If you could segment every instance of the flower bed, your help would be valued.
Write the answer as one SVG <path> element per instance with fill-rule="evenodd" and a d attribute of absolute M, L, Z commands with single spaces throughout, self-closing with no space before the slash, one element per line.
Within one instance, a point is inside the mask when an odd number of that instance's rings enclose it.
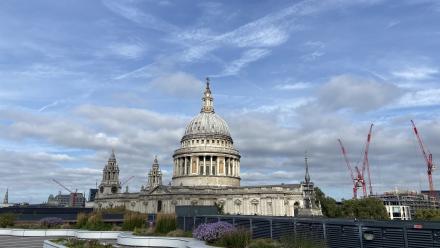
<path fill-rule="evenodd" d="M 225 234 L 230 233 L 236 230 L 236 228 L 231 224 L 227 222 L 219 221 L 220 222 L 202 224 L 197 227 L 193 232 L 193 237 L 204 241 L 211 242 L 211 243 L 222 238 Z"/>

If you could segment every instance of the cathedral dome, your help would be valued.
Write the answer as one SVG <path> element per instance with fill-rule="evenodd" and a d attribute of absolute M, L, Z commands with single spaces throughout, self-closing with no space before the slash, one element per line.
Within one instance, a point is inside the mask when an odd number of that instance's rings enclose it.
<path fill-rule="evenodd" d="M 193 118 L 187 126 L 182 141 L 189 139 L 195 138 L 216 137 L 226 139 L 232 141 L 228 125 L 227 125 L 226 121 L 214 112 L 213 103 L 213 99 L 211 91 L 209 87 L 209 82 L 208 80 L 203 99 L 203 104 L 202 108 L 200 112 L 197 116 Z"/>
<path fill-rule="evenodd" d="M 176 186 L 200 186 L 205 187 L 209 186 L 220 187 L 226 186 L 237 187 L 240 185 L 240 155 L 238 150 L 234 148 L 233 141 L 226 121 L 214 112 L 213 99 L 209 84 L 209 79 L 207 79 L 206 86 L 202 100 L 203 102 L 200 113 L 190 121 L 181 140 L 181 147 L 173 153 L 174 164 L 172 184 Z"/>
<path fill-rule="evenodd" d="M 202 112 L 192 119 L 186 128 L 184 138 L 189 136 L 193 137 L 198 136 L 196 137 L 203 136 L 218 136 L 216 135 L 231 137 L 230 133 L 229 128 L 225 120 L 215 113 L 210 113 Z"/>

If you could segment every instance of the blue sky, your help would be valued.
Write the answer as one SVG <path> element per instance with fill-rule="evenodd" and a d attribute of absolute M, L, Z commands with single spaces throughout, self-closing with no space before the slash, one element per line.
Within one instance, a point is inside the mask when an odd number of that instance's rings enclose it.
<path fill-rule="evenodd" d="M 404 190 L 427 189 L 426 168 L 408 120 L 414 119 L 434 157 L 439 153 L 440 59 L 438 45 L 440 41 L 440 3 L 433 0 L 391 1 L 377 0 L 281 1 L 68 1 L 0 1 L 0 147 L 0 194 L 9 186 L 11 201 L 41 202 L 62 189 L 50 181 L 54 177 L 71 188 L 84 191 L 95 185 L 112 148 L 116 150 L 122 178 L 137 176 L 129 183 L 130 191 L 137 191 L 144 182 L 153 159 L 157 153 L 167 183 L 170 179 L 173 150 L 177 149 L 186 124 L 199 111 L 204 78 L 211 77 L 216 111 L 229 123 L 236 146 L 242 153 L 242 185 L 299 182 L 303 177 L 303 153 L 309 151 L 312 180 L 328 194 L 338 199 L 351 197 L 350 178 L 342 159 L 336 139 L 342 138 L 354 164 L 359 161 L 370 122 L 375 122 L 370 154 L 374 191 L 381 192 L 398 188 Z M 434 173 L 434 184 L 439 181 L 438 173 Z"/>

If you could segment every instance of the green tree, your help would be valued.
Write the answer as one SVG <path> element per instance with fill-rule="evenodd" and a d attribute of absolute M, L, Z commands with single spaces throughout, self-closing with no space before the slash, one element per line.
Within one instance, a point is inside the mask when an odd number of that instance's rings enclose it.
<path fill-rule="evenodd" d="M 355 199 L 347 200 L 343 201 L 341 206 L 342 210 L 342 215 L 347 218 L 371 219 L 380 220 L 384 220 L 388 219 L 388 215 L 386 209 L 381 200 L 374 198 L 364 198 L 360 199 Z"/>
<path fill-rule="evenodd" d="M 315 193 L 316 199 L 321 205 L 322 211 L 324 216 L 331 218 L 342 217 L 341 209 L 340 208 L 337 204 L 336 200 L 332 198 L 327 196 L 317 187 L 315 187 Z"/>
<path fill-rule="evenodd" d="M 420 209 L 416 211 L 415 215 L 415 219 L 418 220 L 427 220 L 436 221 L 440 221 L 440 209 Z"/>
<path fill-rule="evenodd" d="M 388 215 L 382 201 L 374 198 L 353 199 L 349 200 L 344 200 L 339 204 L 332 198 L 325 195 L 320 189 L 316 187 L 315 190 L 316 198 L 321 204 L 323 215 L 329 218 L 349 218 L 370 219 L 383 220 L 388 219 Z"/>

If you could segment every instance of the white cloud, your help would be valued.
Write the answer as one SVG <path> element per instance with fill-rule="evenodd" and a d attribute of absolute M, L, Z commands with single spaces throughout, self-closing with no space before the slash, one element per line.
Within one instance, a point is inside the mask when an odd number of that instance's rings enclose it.
<path fill-rule="evenodd" d="M 310 83 L 306 82 L 296 82 L 298 83 L 284 84 L 280 84 L 275 86 L 274 88 L 280 90 L 299 90 L 306 89 L 312 87 L 312 85 Z"/>
<path fill-rule="evenodd" d="M 435 75 L 439 73 L 439 70 L 436 68 L 423 66 L 421 67 L 409 67 L 402 70 L 400 70 L 392 72 L 392 75 L 406 80 L 421 80 L 428 79 Z"/>
<path fill-rule="evenodd" d="M 431 88 L 433 89 L 419 90 L 405 93 L 399 100 L 395 107 L 416 107 L 431 106 L 440 105 L 440 89 L 439 89 Z"/>
<path fill-rule="evenodd" d="M 240 58 L 231 62 L 226 66 L 221 74 L 217 75 L 214 76 L 217 76 L 215 77 L 236 75 L 241 69 L 245 67 L 250 63 L 254 62 L 270 54 L 270 51 L 266 49 L 251 49 L 246 51 L 245 51 Z"/>
<path fill-rule="evenodd" d="M 189 74 L 184 72 L 176 72 L 174 73 L 162 75 L 152 80 L 150 84 L 152 88 L 158 89 L 168 94 L 176 96 L 189 96 L 199 94 L 201 94 L 202 84 L 200 80 Z"/>
<path fill-rule="evenodd" d="M 361 112 L 376 110 L 389 104 L 397 99 L 402 95 L 403 91 L 394 84 L 386 83 L 381 83 L 370 79 L 366 79 L 348 75 L 342 75 L 340 76 L 332 77 L 329 82 L 323 85 L 319 91 L 319 103 L 323 108 L 332 110 L 345 109 L 350 109 Z"/>
<path fill-rule="evenodd" d="M 176 26 L 169 23 L 148 13 L 146 13 L 132 5 L 132 1 L 128 1 L 129 3 L 128 5 L 126 1 L 103 0 L 103 3 L 106 7 L 115 13 L 142 26 L 143 27 L 160 31 L 167 32 L 175 32 L 179 30 Z"/>
<path fill-rule="evenodd" d="M 134 43 L 113 43 L 108 46 L 108 48 L 112 54 L 125 58 L 132 59 L 136 59 L 142 57 L 145 53 L 147 49 L 144 44 Z"/>

